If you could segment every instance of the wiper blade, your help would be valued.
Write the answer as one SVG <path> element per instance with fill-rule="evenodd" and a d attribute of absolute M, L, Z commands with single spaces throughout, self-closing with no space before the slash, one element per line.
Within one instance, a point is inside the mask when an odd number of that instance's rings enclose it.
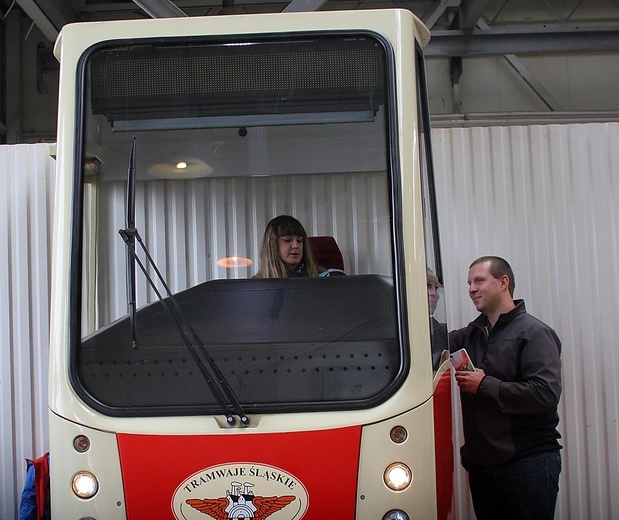
<path fill-rule="evenodd" d="M 131 334 L 132 332 L 132 348 L 136 349 L 138 345 L 137 340 L 136 303 L 136 285 L 135 262 L 129 248 L 127 248 L 126 253 L 127 288 L 128 306 Z M 132 142 L 127 180 L 126 207 L 126 229 L 131 229 L 135 228 L 135 187 L 136 165 L 136 137 L 132 137 Z M 129 236 L 130 244 L 134 247 L 134 236 Z"/>
<path fill-rule="evenodd" d="M 136 139 L 134 136 L 131 151 L 131 164 L 128 171 L 127 208 L 127 228 L 118 231 L 127 246 L 128 261 L 127 266 L 127 277 L 128 283 L 130 319 L 132 330 L 133 349 L 137 347 L 135 311 L 135 264 L 137 263 L 168 315 L 174 324 L 183 342 L 194 360 L 217 403 L 224 414 L 228 425 L 232 426 L 236 424 L 235 413 L 239 418 L 242 426 L 249 426 L 251 420 L 244 411 L 237 397 L 224 376 L 221 372 L 189 320 L 173 296 L 164 278 L 145 245 L 134 223 L 135 201 L 135 144 Z M 159 281 L 167 293 L 167 301 L 162 295 L 153 279 L 148 272 L 144 263 L 137 254 L 135 243 L 137 239 L 148 263 L 153 269 Z M 196 345 L 191 342 L 185 329 L 194 340 Z M 203 362 L 202 357 L 206 360 L 207 364 Z"/>
<path fill-rule="evenodd" d="M 227 423 L 232 426 L 237 422 L 232 412 L 239 416 L 241 425 L 246 426 L 250 425 L 250 419 L 245 413 L 236 395 L 214 361 L 192 325 L 178 304 L 141 238 L 136 228 L 119 230 L 119 233 L 127 245 L 132 256 L 144 274 L 148 282 L 176 327 L 179 335 L 199 368 L 205 380 L 217 402 L 226 417 Z M 135 247 L 131 242 L 132 238 L 138 241 L 145 255 L 148 262 L 154 270 L 168 297 L 168 301 L 163 297 L 142 261 L 138 256 Z M 183 324 L 196 343 L 196 346 L 192 343 L 184 329 Z M 200 354 L 207 360 L 208 368 L 202 360 Z"/>

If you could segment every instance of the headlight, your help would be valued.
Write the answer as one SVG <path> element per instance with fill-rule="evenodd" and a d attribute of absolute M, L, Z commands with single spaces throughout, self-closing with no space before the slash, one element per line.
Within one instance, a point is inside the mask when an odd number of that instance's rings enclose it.
<path fill-rule="evenodd" d="M 410 518 L 404 511 L 398 510 L 392 510 L 390 511 L 384 515 L 383 520 L 410 520 Z"/>
<path fill-rule="evenodd" d="M 406 464 L 400 462 L 396 462 L 387 467 L 384 473 L 384 482 L 389 488 L 395 491 L 401 491 L 408 487 L 412 481 L 413 477 L 412 472 Z"/>
<path fill-rule="evenodd" d="M 92 497 L 97 493 L 99 485 L 95 475 L 87 471 L 80 471 L 73 476 L 71 482 L 72 489 L 75 495 L 83 499 L 87 499 Z"/>

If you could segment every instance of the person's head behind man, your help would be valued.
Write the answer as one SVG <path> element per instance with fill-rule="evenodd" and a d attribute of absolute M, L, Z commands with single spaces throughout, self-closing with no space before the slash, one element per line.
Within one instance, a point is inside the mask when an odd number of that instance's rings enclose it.
<path fill-rule="evenodd" d="M 440 296 L 438 291 L 442 286 L 436 274 L 429 268 L 427 268 L 427 285 L 428 299 L 430 315 L 433 315 L 436 309 Z"/>
<path fill-rule="evenodd" d="M 497 322 L 498 317 L 514 308 L 513 296 L 515 287 L 515 279 L 513 271 L 508 262 L 501 257 L 493 256 L 484 256 L 477 259 L 470 265 L 468 275 L 469 295 L 477 310 L 488 317 L 492 325 Z"/>

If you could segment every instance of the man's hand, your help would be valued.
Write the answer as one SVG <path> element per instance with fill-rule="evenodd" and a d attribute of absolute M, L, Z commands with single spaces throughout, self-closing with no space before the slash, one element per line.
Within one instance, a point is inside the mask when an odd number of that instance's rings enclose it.
<path fill-rule="evenodd" d="M 473 372 L 467 371 L 455 371 L 455 378 L 459 387 L 460 387 L 461 391 L 474 394 L 477 394 L 478 389 L 480 384 L 482 380 L 485 376 L 485 372 L 481 369 L 477 369 Z"/>

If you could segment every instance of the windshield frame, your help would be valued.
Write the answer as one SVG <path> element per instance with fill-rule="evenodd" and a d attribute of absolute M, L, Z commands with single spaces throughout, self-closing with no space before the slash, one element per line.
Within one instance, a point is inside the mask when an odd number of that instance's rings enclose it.
<path fill-rule="evenodd" d="M 401 217 L 401 170 L 399 162 L 399 149 L 394 55 L 390 42 L 381 35 L 371 31 L 331 31 L 319 32 L 309 31 L 282 35 L 274 34 L 234 37 L 235 41 L 249 38 L 257 40 L 261 38 L 270 40 L 309 37 L 362 35 L 373 38 L 382 45 L 384 54 L 385 105 L 387 109 L 385 115 L 386 136 L 388 140 L 387 155 L 391 221 L 391 235 L 394 289 L 395 293 L 397 334 L 400 356 L 400 364 L 393 380 L 383 391 L 369 399 L 344 401 L 296 403 L 262 403 L 258 406 L 247 406 L 249 413 L 281 413 L 288 412 L 363 409 L 375 407 L 389 399 L 403 383 L 410 369 L 409 336 L 406 321 L 403 317 L 407 315 L 403 275 L 404 265 L 402 241 L 403 237 Z M 85 114 L 86 66 L 90 55 L 98 49 L 120 45 L 168 43 L 172 40 L 186 42 L 197 40 L 213 43 L 229 43 L 231 38 L 206 37 L 145 38 L 122 40 L 109 40 L 93 46 L 84 52 L 78 63 L 78 80 L 77 91 L 80 95 L 76 102 L 76 129 L 77 135 L 74 162 L 74 192 L 73 207 L 70 288 L 70 362 L 69 373 L 71 384 L 82 400 L 101 413 L 112 416 L 147 416 L 219 414 L 218 410 L 213 406 L 200 410 L 193 407 L 162 407 L 157 410 L 150 408 L 123 408 L 105 405 L 85 389 L 78 372 L 78 348 L 82 341 L 81 327 L 83 255 L 84 197 L 85 175 L 82 166 L 85 155 Z"/>

